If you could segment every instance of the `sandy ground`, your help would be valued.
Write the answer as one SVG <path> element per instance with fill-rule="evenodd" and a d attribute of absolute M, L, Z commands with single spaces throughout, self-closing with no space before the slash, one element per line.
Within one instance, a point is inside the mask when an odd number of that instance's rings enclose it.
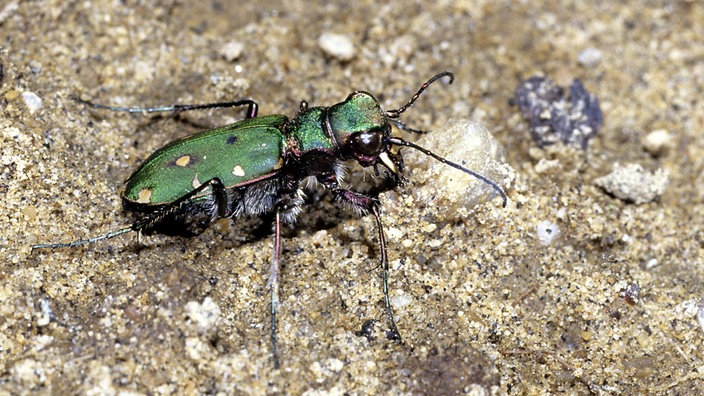
<path fill-rule="evenodd" d="M 699 2 L 593 2 L 567 1 L 560 8 L 538 2 L 486 1 L 355 2 L 350 5 L 293 1 L 284 6 L 265 0 L 233 6 L 226 2 L 6 1 L 0 12 L 1 111 L 0 240 L 0 394 L 444 394 L 704 394 L 704 332 L 697 318 L 703 297 L 704 123 L 704 6 Z M 510 198 L 505 210 L 496 199 L 470 207 L 447 198 L 442 186 L 453 181 L 427 173 L 430 158 L 411 162 L 408 185 L 382 196 L 391 265 L 390 293 L 403 341 L 389 341 L 379 277 L 377 236 L 372 217 L 359 219 L 336 209 L 325 195 L 314 200 L 296 228 L 285 230 L 279 333 L 281 368 L 274 370 L 270 345 L 267 282 L 273 242 L 270 234 L 241 231 L 235 223 L 223 220 L 195 238 L 126 235 L 80 248 L 29 253 L 31 243 L 77 240 L 122 227 L 133 219 L 122 211 L 119 193 L 126 178 L 152 151 L 181 136 L 242 118 L 242 111 L 221 110 L 186 114 L 177 119 L 90 110 L 69 98 L 74 95 L 120 106 L 213 102 L 249 97 L 258 100 L 261 114 L 296 114 L 302 98 L 314 105 L 332 105 L 357 88 L 374 93 L 385 108 L 398 108 L 425 79 L 445 69 L 455 73 L 455 84 L 435 84 L 402 119 L 410 126 L 444 132 L 450 119 L 481 122 L 502 145 L 512 172 L 500 180 Z M 600 101 L 605 123 L 585 151 L 562 145 L 538 148 L 517 108 L 509 103 L 520 80 L 536 75 L 548 76 L 564 87 L 577 77 Z M 634 186 L 649 187 L 648 173 L 659 175 L 663 191 L 645 199 L 622 199 L 619 192 L 606 193 L 594 181 L 613 172 L 615 165 L 640 164 Z M 339 53 L 326 48 L 331 33 L 353 46 Z M 463 145 L 451 136 L 439 144 L 452 149 Z"/>

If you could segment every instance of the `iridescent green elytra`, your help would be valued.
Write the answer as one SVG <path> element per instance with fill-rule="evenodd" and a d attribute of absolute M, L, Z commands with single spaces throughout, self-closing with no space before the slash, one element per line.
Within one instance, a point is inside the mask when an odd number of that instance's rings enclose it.
<path fill-rule="evenodd" d="M 189 136 L 171 143 L 153 153 L 128 180 L 122 198 L 134 204 L 157 205 L 167 205 L 190 193 L 207 181 L 217 178 L 227 187 L 235 187 L 273 176 L 283 165 L 283 159 L 287 149 L 286 137 L 282 132 L 282 127 L 289 120 L 283 114 L 246 119 L 230 125 Z M 207 195 L 207 191 L 202 191 L 196 198 Z"/>
<path fill-rule="evenodd" d="M 291 119 L 281 115 L 257 117 L 257 104 L 251 100 L 195 105 L 180 105 L 145 108 L 112 107 L 78 100 L 94 108 L 140 113 L 248 106 L 246 119 L 226 126 L 201 132 L 171 143 L 153 153 L 131 176 L 122 195 L 125 208 L 143 213 L 143 217 L 127 227 L 87 239 L 66 243 L 35 244 L 32 249 L 71 247 L 111 238 L 132 231 L 141 233 L 192 234 L 200 232 L 219 218 L 236 218 L 270 213 L 274 215 L 274 251 L 272 256 L 269 283 L 271 287 L 271 343 L 274 365 L 279 367 L 276 337 L 276 310 L 278 302 L 279 266 L 281 251 L 280 227 L 282 222 L 294 223 L 301 210 L 305 190 L 319 185 L 329 190 L 336 201 L 362 215 L 372 214 L 376 222 L 379 240 L 382 287 L 390 329 L 387 335 L 389 339 L 401 340 L 391 309 L 387 282 L 389 265 L 377 191 L 362 193 L 344 187 L 345 160 L 354 160 L 364 167 L 374 167 L 380 186 L 390 189 L 402 184 L 403 160 L 400 152 L 391 151 L 392 147 L 410 147 L 489 184 L 501 195 L 505 207 L 507 199 L 501 188 L 483 176 L 445 159 L 420 146 L 392 135 L 392 125 L 410 132 L 422 132 L 408 127 L 397 120 L 418 98 L 429 85 L 443 77 L 454 78 L 450 72 L 444 72 L 436 75 L 422 85 L 407 103 L 399 109 L 384 111 L 372 95 L 362 91 L 353 92 L 342 102 L 329 107 L 308 107 L 307 102 L 301 102 L 299 115 Z"/>

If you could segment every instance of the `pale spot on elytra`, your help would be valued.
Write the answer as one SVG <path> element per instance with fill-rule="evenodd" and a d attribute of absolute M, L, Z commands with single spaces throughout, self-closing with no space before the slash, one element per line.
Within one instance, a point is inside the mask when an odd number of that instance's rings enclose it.
<path fill-rule="evenodd" d="M 277 163 L 274 167 L 274 170 L 278 170 L 278 169 L 282 168 L 284 163 L 283 158 L 279 158 L 278 162 Z"/>
<path fill-rule="evenodd" d="M 152 190 L 148 188 L 142 188 L 138 193 L 137 203 L 149 203 L 152 195 Z"/>
<path fill-rule="evenodd" d="M 195 189 L 201 186 L 202 183 L 200 182 L 198 178 L 198 174 L 196 173 L 192 181 L 192 185 L 194 189 Z"/>
<path fill-rule="evenodd" d="M 181 167 L 185 167 L 190 163 L 191 157 L 188 155 L 183 155 L 175 161 L 175 164 Z"/>
<path fill-rule="evenodd" d="M 239 165 L 237 165 L 233 168 L 232 173 L 233 175 L 238 176 L 245 176 L 245 172 L 243 168 Z"/>

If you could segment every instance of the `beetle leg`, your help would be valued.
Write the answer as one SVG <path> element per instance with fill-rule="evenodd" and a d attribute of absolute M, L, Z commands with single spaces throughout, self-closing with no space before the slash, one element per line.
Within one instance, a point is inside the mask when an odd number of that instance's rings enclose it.
<path fill-rule="evenodd" d="M 353 191 L 338 188 L 331 190 L 336 200 L 363 216 L 373 212 L 373 209 L 380 207 L 380 203 L 377 198 Z"/>
<path fill-rule="evenodd" d="M 221 102 L 201 104 L 191 104 L 179 105 L 181 104 L 149 107 L 126 107 L 112 106 L 95 103 L 76 97 L 72 97 L 76 101 L 96 109 L 104 109 L 112 111 L 117 111 L 133 113 L 176 112 L 220 108 L 247 106 L 246 118 L 254 118 L 257 116 L 258 106 L 256 102 L 250 99 L 246 99 L 226 102 Z"/>
<path fill-rule="evenodd" d="M 373 206 L 371 210 L 376 220 L 379 237 L 381 257 L 382 275 L 382 286 L 387 314 L 391 325 L 391 331 L 387 332 L 387 337 L 392 340 L 401 341 L 401 336 L 396 324 L 391 307 L 390 302 L 388 286 L 388 275 L 389 269 L 388 256 L 386 246 L 386 242 L 378 207 Z"/>
<path fill-rule="evenodd" d="M 219 218 L 225 217 L 229 214 L 228 201 L 224 185 L 219 178 L 213 178 L 203 183 L 199 186 L 182 197 L 143 219 L 139 220 L 132 224 L 131 229 L 135 231 L 144 232 L 148 232 L 160 227 L 171 216 L 177 216 L 182 215 L 181 211 L 186 203 L 208 188 L 212 189 L 210 193 L 214 209 L 209 220 L 208 224 Z M 169 230 L 163 229 L 159 232 L 168 232 Z"/>
<path fill-rule="evenodd" d="M 376 198 L 363 194 L 349 190 L 342 189 L 336 186 L 332 188 L 332 192 L 337 200 L 351 207 L 361 214 L 373 214 L 376 222 L 378 233 L 380 252 L 380 262 L 382 270 L 382 288 L 387 315 L 392 329 L 387 333 L 387 338 L 391 340 L 400 341 L 401 337 L 395 321 L 390 303 L 388 283 L 389 264 L 384 231 L 380 215 L 380 202 Z"/>
<path fill-rule="evenodd" d="M 274 250 L 270 270 L 269 282 L 268 282 L 271 292 L 270 300 L 271 314 L 271 333 L 270 337 L 274 363 L 274 368 L 279 369 L 279 363 L 276 330 L 276 313 L 279 302 L 278 294 L 280 265 L 279 264 L 281 249 L 281 242 L 280 232 L 281 218 L 280 209 L 277 208 L 275 218 L 275 231 Z"/>

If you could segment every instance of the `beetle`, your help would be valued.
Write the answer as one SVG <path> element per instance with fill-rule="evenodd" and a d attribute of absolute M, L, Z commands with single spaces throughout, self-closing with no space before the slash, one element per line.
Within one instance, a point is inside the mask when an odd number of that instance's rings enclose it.
<path fill-rule="evenodd" d="M 271 317 L 271 333 L 270 340 L 275 367 L 279 366 L 276 332 L 276 321 L 281 251 L 281 224 L 294 224 L 300 213 L 306 192 L 319 185 L 329 190 L 336 201 L 361 216 L 370 214 L 374 216 L 378 233 L 380 266 L 386 314 L 390 324 L 389 339 L 401 339 L 391 308 L 387 283 L 389 267 L 386 241 L 380 214 L 381 207 L 377 191 L 364 193 L 342 187 L 345 177 L 345 161 L 353 160 L 363 167 L 372 167 L 386 190 L 403 184 L 404 164 L 400 149 L 395 152 L 391 148 L 413 148 L 445 164 L 480 179 L 498 192 L 506 207 L 507 197 L 498 185 L 481 175 L 413 143 L 392 135 L 392 126 L 411 132 L 424 132 L 406 126 L 398 119 L 434 81 L 446 77 L 451 84 L 455 75 L 444 71 L 427 80 L 403 106 L 395 110 L 384 111 L 375 97 L 364 91 L 354 91 L 343 101 L 328 107 L 309 107 L 307 101 L 301 101 L 298 115 L 290 119 L 284 115 L 258 116 L 258 104 L 251 99 L 205 104 L 164 106 L 141 108 L 107 106 L 76 98 L 82 103 L 93 108 L 136 113 L 171 112 L 242 106 L 247 106 L 245 119 L 232 124 L 200 132 L 172 142 L 157 150 L 128 178 L 121 196 L 126 210 L 140 213 L 141 217 L 129 226 L 94 237 L 67 243 L 50 243 L 33 245 L 30 250 L 73 247 L 112 238 L 130 232 L 194 235 L 201 232 L 217 219 L 274 214 L 274 244 L 269 277 Z"/>

